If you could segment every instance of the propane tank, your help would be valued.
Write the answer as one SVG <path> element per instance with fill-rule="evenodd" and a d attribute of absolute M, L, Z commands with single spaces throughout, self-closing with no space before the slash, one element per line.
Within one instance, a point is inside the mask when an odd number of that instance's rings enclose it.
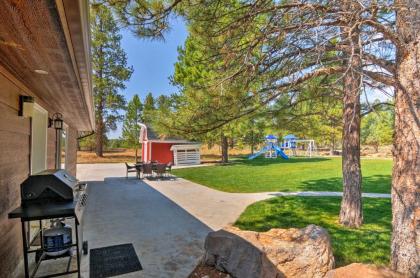
<path fill-rule="evenodd" d="M 64 223 L 64 219 L 52 219 L 50 228 L 43 231 L 43 248 L 46 254 L 50 256 L 59 256 L 64 254 L 70 250 L 72 242 L 72 227 Z"/>

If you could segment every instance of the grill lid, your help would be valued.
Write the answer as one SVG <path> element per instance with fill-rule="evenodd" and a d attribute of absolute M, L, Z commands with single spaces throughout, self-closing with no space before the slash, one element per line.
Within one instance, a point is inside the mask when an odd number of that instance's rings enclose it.
<path fill-rule="evenodd" d="M 67 172 L 68 171 L 57 169 L 49 169 L 30 176 L 21 184 L 21 196 L 22 204 L 25 204 L 26 202 L 39 201 L 69 201 L 73 200 L 73 191 L 77 183 L 77 179 Z"/>

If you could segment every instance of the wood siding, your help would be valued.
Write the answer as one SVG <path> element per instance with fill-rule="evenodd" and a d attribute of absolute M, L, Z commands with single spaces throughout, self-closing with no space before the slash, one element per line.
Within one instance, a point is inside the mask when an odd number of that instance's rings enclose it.
<path fill-rule="evenodd" d="M 69 127 L 68 130 L 67 152 L 66 155 L 66 170 L 71 174 L 75 176 L 76 176 L 77 153 L 77 139 L 78 131 L 73 128 Z"/>
<path fill-rule="evenodd" d="M 151 159 L 149 159 L 153 161 L 157 161 L 160 163 L 168 163 L 172 162 L 173 164 L 173 153 L 170 149 L 173 144 L 171 143 L 160 143 L 152 142 L 151 145 L 151 149 L 150 147 L 149 152 L 151 152 Z"/>
<path fill-rule="evenodd" d="M 18 219 L 14 220 L 8 220 L 8 212 L 20 205 L 20 184 L 27 178 L 30 173 L 31 125 L 29 118 L 23 118 L 18 116 L 18 99 L 20 94 L 29 94 L 15 85 L 3 75 L 0 73 L 0 170 L 0 274 L 0 278 L 13 277 L 15 273 L 22 270 L 17 268 L 22 259 L 22 250 L 20 222 Z M 74 175 L 76 174 L 77 140 L 77 131 L 73 128 L 69 127 L 67 157 L 68 161 L 66 167 L 69 172 Z M 55 168 L 55 130 L 49 127 L 47 135 L 47 168 Z"/>
<path fill-rule="evenodd" d="M 0 74 L 0 157 L 0 259 L 0 277 L 11 277 L 15 271 L 22 257 L 21 239 L 20 220 L 9 220 L 7 214 L 20 203 L 20 183 L 24 181 L 29 174 L 30 168 L 30 119 L 24 119 L 18 116 L 18 97 L 21 92 L 17 87 L 2 75 Z"/>
<path fill-rule="evenodd" d="M 52 169 L 55 168 L 55 158 L 56 138 L 56 133 L 55 129 L 51 128 L 48 129 L 47 140 L 47 167 L 48 169 Z"/>

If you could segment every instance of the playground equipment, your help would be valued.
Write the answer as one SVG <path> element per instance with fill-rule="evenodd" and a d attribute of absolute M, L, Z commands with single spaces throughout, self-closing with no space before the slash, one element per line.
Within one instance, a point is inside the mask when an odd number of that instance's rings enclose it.
<path fill-rule="evenodd" d="M 297 151 L 299 150 L 303 150 L 304 152 L 304 156 L 312 157 L 313 154 L 317 154 L 317 150 L 316 148 L 315 141 L 312 139 L 298 139 L 295 135 L 291 134 L 284 136 L 283 138 L 283 142 L 281 146 L 281 147 L 284 151 L 289 150 L 288 154 L 290 155 L 288 156 L 297 156 Z"/>
<path fill-rule="evenodd" d="M 276 158 L 280 156 L 285 159 L 289 158 L 278 145 L 278 140 L 276 136 L 272 135 L 268 135 L 265 139 L 266 139 L 266 144 L 261 150 L 254 154 L 248 157 L 248 159 L 253 159 L 263 154 L 265 154 L 265 158 Z"/>
<path fill-rule="evenodd" d="M 290 134 L 283 137 L 283 142 L 280 146 L 278 143 L 278 138 L 273 135 L 269 135 L 265 137 L 266 141 L 265 146 L 261 150 L 254 154 L 248 157 L 248 159 L 253 159 L 263 154 L 265 155 L 265 158 L 276 158 L 280 156 L 285 159 L 287 159 L 291 156 L 297 156 L 299 151 L 303 151 L 300 155 L 311 157 L 317 154 L 317 148 L 316 150 L 315 140 L 311 139 L 298 139 L 294 134 Z"/>

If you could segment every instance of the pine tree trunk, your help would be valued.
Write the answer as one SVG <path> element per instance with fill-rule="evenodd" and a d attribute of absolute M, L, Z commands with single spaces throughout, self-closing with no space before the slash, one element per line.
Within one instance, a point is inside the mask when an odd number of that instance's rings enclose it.
<path fill-rule="evenodd" d="M 343 117 L 343 145 L 342 162 L 343 184 L 343 194 L 340 212 L 340 223 L 349 227 L 358 227 L 362 225 L 363 221 L 363 217 L 361 191 L 361 185 L 362 179 L 360 161 L 360 124 L 361 120 L 360 111 L 360 90 L 361 80 L 360 71 L 362 63 L 358 47 L 360 38 L 357 28 L 353 29 L 352 34 L 348 38 L 349 27 L 344 27 L 343 30 L 345 35 L 344 39 L 348 45 L 354 47 L 354 55 L 347 57 L 347 65 L 349 68 L 345 74 L 344 78 Z M 353 11 L 354 9 L 352 1 L 342 1 L 344 11 Z M 353 26 L 352 21 L 350 20 L 348 25 Z"/>
<path fill-rule="evenodd" d="M 420 39 L 418 33 L 416 38 L 411 32 L 416 31 L 420 28 L 419 14 L 414 15 L 404 11 L 397 13 L 397 32 L 406 44 L 397 49 L 397 76 L 398 82 L 395 99 L 395 124 L 394 147 L 393 153 L 394 159 L 392 182 L 392 207 L 393 217 L 392 221 L 391 264 L 394 270 L 416 277 L 420 277 L 420 126 L 420 53 Z M 411 6 L 416 2 L 418 10 L 420 6 L 420 0 L 410 2 Z M 399 1 L 401 6 L 406 5 L 410 1 Z M 414 21 L 419 22 L 415 27 Z M 416 9 L 413 9 L 414 14 Z"/>
<path fill-rule="evenodd" d="M 349 227 L 358 227 L 362 225 L 363 219 L 361 192 L 361 182 L 362 178 L 361 174 L 360 157 L 360 108 L 359 85 L 360 81 L 351 77 L 345 77 L 344 84 L 345 84 L 344 109 L 343 118 L 344 116 L 343 141 L 342 166 L 343 178 L 343 194 L 340 213 L 340 223 Z"/>
<path fill-rule="evenodd" d="M 103 157 L 104 131 L 104 126 L 102 117 L 100 112 L 97 112 L 96 128 L 95 135 L 95 151 L 97 156 L 99 157 Z"/>
<path fill-rule="evenodd" d="M 222 159 L 222 163 L 228 163 L 228 150 L 229 146 L 228 142 L 228 138 L 222 133 L 221 137 L 221 141 Z"/>

